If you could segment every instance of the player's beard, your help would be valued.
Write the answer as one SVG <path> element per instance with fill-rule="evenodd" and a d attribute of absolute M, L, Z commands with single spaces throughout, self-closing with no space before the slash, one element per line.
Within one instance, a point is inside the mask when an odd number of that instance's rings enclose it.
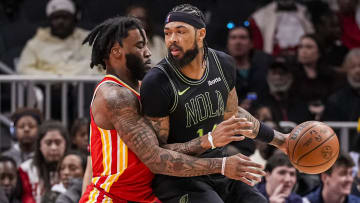
<path fill-rule="evenodd" d="M 199 50 L 197 45 L 195 41 L 194 42 L 194 48 L 186 51 L 183 56 L 183 57 L 178 59 L 176 58 L 172 55 L 170 49 L 172 45 L 178 49 L 183 52 L 183 49 L 175 44 L 171 45 L 168 49 L 168 56 L 170 56 L 173 61 L 178 67 L 182 68 L 184 67 L 193 61 L 195 57 L 199 54 Z"/>
<path fill-rule="evenodd" d="M 150 68 L 150 66 L 146 65 L 150 63 L 150 60 L 145 63 L 143 61 L 139 56 L 130 53 L 125 55 L 126 59 L 126 65 L 129 70 L 131 73 L 133 79 L 136 80 L 142 80 L 144 77 L 146 73 Z"/>

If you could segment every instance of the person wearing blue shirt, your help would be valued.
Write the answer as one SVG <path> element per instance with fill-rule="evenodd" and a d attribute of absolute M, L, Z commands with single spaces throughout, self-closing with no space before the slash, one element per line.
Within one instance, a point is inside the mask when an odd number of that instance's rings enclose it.
<path fill-rule="evenodd" d="M 360 203 L 360 198 L 356 196 L 350 194 L 352 185 L 354 178 L 352 175 L 352 169 L 355 164 L 351 157 L 346 153 L 340 153 L 339 157 L 333 166 L 325 172 L 320 174 L 322 184 L 304 197 L 304 203 Z"/>
<path fill-rule="evenodd" d="M 262 182 L 256 186 L 261 193 L 268 199 L 269 203 L 303 203 L 302 197 L 296 194 L 297 193 L 292 192 L 297 180 L 297 174 L 296 170 L 292 165 L 288 157 L 284 153 L 279 152 L 271 156 L 267 162 L 265 168 L 266 175 Z"/>

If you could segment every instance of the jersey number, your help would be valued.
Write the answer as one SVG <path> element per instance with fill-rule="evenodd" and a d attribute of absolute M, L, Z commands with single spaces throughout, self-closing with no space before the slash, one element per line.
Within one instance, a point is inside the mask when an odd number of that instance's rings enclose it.
<path fill-rule="evenodd" d="M 202 127 L 200 130 L 199 128 L 197 132 L 200 138 L 201 137 L 205 134 L 204 133 Z M 214 124 L 213 129 L 212 127 L 212 131 L 214 131 L 217 125 L 218 124 Z"/>

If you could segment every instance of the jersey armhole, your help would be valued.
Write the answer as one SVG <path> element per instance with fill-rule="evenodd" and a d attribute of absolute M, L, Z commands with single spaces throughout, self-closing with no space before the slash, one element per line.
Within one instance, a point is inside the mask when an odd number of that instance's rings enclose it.
<path fill-rule="evenodd" d="M 221 76 L 228 91 L 228 93 L 231 91 L 228 84 L 223 72 L 222 67 L 217 55 L 214 51 L 215 50 L 213 50 L 209 48 L 209 49 L 213 56 L 216 64 Z"/>
<path fill-rule="evenodd" d="M 172 88 L 174 95 L 174 101 L 172 106 L 169 111 L 170 114 L 174 112 L 178 104 L 178 97 L 175 85 L 174 84 L 170 77 L 164 68 L 165 67 L 159 66 L 154 67 L 157 68 L 161 70 L 165 74 L 169 81 L 172 87 Z"/>

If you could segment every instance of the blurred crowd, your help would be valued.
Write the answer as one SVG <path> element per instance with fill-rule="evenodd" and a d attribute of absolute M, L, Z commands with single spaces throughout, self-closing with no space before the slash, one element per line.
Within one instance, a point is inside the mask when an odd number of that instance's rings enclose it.
<path fill-rule="evenodd" d="M 149 47 L 152 53 L 152 62 L 155 66 L 167 53 L 163 37 L 162 28 L 165 15 L 174 5 L 181 3 L 190 3 L 202 9 L 205 14 L 207 23 L 207 34 L 206 39 L 209 46 L 226 52 L 236 60 L 236 88 L 239 99 L 239 105 L 273 128 L 286 133 L 292 129 L 280 129 L 278 121 L 289 121 L 300 123 L 308 120 L 331 121 L 358 121 L 360 117 L 360 0 L 335 0 L 331 1 L 309 0 L 255 0 L 227 1 L 214 0 L 198 1 L 166 1 L 154 0 L 150 1 L 110 0 L 105 1 L 87 0 L 0 0 L 0 65 L 8 69 L 0 68 L 0 74 L 45 75 L 76 76 L 104 74 L 101 67 L 90 69 L 91 48 L 81 44 L 89 30 L 107 18 L 118 15 L 127 15 L 139 18 L 143 24 L 149 40 Z M 60 85 L 51 86 L 52 120 L 44 120 L 38 102 L 10 113 L 10 86 L 1 83 L 0 113 L 9 117 L 13 123 L 10 128 L 1 124 L 0 129 L 0 202 L 76 202 L 80 199 L 82 179 L 85 169 L 88 153 L 89 115 L 78 119 L 75 112 L 79 110 L 75 104 L 78 95 L 76 84 L 70 85 L 68 95 L 69 126 L 64 126 L 60 121 L 60 109 L 55 105 L 61 99 Z M 359 132 L 350 132 L 350 153 L 341 153 L 333 168 L 319 175 L 308 175 L 300 173 L 293 167 L 287 157 L 266 144 L 249 139 L 229 145 L 227 149 L 230 154 L 240 152 L 264 164 L 267 174 L 256 187 L 273 203 L 310 202 L 360 202 L 360 171 L 358 167 L 360 147 Z M 90 85 L 85 87 L 87 112 L 94 86 Z M 34 91 L 40 94 L 44 91 L 44 86 L 38 84 Z"/>

